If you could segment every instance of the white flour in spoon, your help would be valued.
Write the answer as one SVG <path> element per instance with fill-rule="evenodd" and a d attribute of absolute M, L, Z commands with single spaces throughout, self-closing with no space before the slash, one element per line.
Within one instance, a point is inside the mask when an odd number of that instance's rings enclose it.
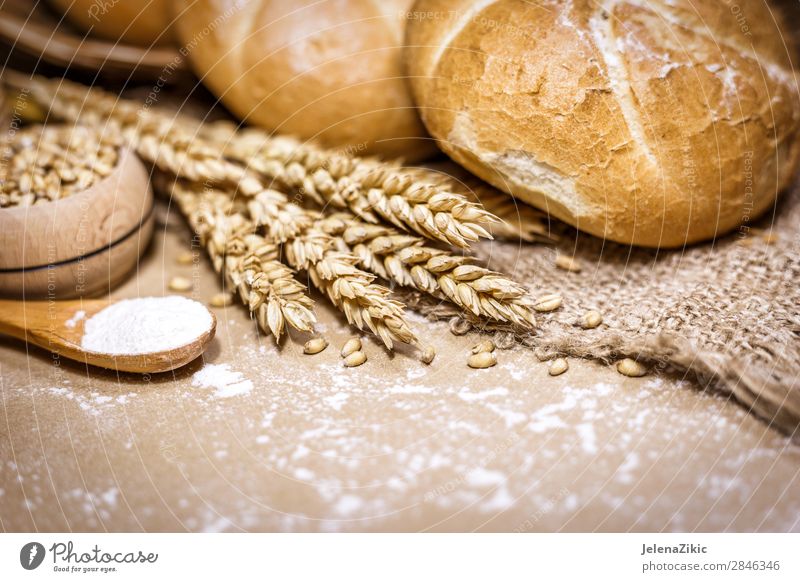
<path fill-rule="evenodd" d="M 119 301 L 102 310 L 86 321 L 81 345 L 85 350 L 116 355 L 133 355 L 170 350 L 187 345 L 212 328 L 212 316 L 206 307 L 200 303 L 181 296 L 169 296 L 131 299 Z"/>

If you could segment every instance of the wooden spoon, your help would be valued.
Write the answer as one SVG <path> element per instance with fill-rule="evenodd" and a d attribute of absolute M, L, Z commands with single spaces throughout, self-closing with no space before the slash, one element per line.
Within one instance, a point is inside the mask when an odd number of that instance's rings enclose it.
<path fill-rule="evenodd" d="M 125 372 L 146 373 L 164 372 L 183 366 L 200 356 L 214 335 L 216 328 L 216 317 L 210 312 L 212 323 L 210 328 L 188 344 L 165 351 L 131 355 L 109 354 L 84 350 L 81 345 L 85 321 L 114 302 L 106 300 L 26 301 L 0 300 L 0 333 L 6 334 L 38 346 L 64 357 L 96 366 Z M 75 316 L 80 310 L 86 314 L 81 319 Z"/>

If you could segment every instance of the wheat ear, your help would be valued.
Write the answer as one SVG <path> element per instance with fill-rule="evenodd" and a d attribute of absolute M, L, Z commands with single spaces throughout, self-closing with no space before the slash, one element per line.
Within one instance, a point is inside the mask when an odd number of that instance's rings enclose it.
<path fill-rule="evenodd" d="M 203 175 L 215 175 L 218 181 L 247 181 L 246 169 L 222 159 L 219 152 L 202 144 L 205 139 L 223 145 L 225 155 L 234 159 L 289 188 L 297 189 L 323 203 L 350 210 L 368 222 L 378 222 L 379 217 L 404 230 L 464 248 L 481 238 L 492 238 L 486 226 L 500 221 L 479 205 L 432 182 L 421 181 L 418 175 L 404 170 L 398 164 L 354 157 L 344 153 L 327 150 L 286 137 L 275 138 L 258 129 L 237 130 L 230 124 L 193 124 L 179 116 L 168 116 L 95 88 L 90 88 L 63 80 L 54 81 L 37 77 L 26 83 L 34 99 L 55 116 L 73 121 L 92 118 L 119 126 L 130 143 L 144 158 L 173 173 L 195 179 Z"/>
<path fill-rule="evenodd" d="M 522 240 L 528 242 L 556 243 L 559 238 L 549 227 L 547 214 L 533 207 L 517 200 L 512 196 L 478 179 L 459 167 L 449 162 L 442 164 L 433 164 L 429 167 L 411 168 L 406 169 L 410 174 L 449 190 L 462 194 L 471 201 L 481 206 L 501 220 L 488 225 L 487 228 L 493 237 L 510 240 Z"/>
<path fill-rule="evenodd" d="M 262 189 L 260 183 L 240 164 L 227 161 L 219 151 L 198 136 L 201 124 L 181 115 L 172 116 L 147 108 L 134 101 L 124 99 L 98 88 L 91 88 L 66 80 L 53 80 L 40 77 L 22 80 L 12 77 L 14 83 L 28 87 L 32 98 L 56 118 L 72 122 L 104 124 L 110 133 L 118 132 L 126 144 L 134 150 L 146 161 L 165 171 L 192 181 L 212 181 L 217 184 L 234 185 L 244 194 L 251 194 Z"/>
<path fill-rule="evenodd" d="M 346 208 L 367 222 L 377 223 L 380 218 L 404 230 L 414 232 L 424 237 L 465 248 L 481 238 L 492 238 L 487 226 L 500 222 L 496 217 L 464 196 L 425 179 L 416 172 L 408 172 L 397 163 L 352 156 L 347 153 L 326 149 L 288 137 L 274 137 L 260 129 L 248 128 L 237 130 L 228 122 L 208 123 L 202 131 L 203 135 L 219 144 L 227 157 L 240 161 L 269 179 L 310 196 L 320 203 L 342 209 Z"/>
<path fill-rule="evenodd" d="M 262 329 L 279 340 L 288 326 L 303 332 L 312 332 L 316 321 L 312 300 L 307 296 L 305 287 L 295 279 L 293 271 L 279 261 L 279 247 L 256 233 L 256 225 L 246 218 L 242 208 L 237 209 L 229 195 L 213 190 L 203 190 L 196 184 L 174 181 L 170 189 L 174 199 L 207 250 L 215 269 L 224 275 L 254 316 Z"/>
<path fill-rule="evenodd" d="M 258 297 L 253 296 L 250 289 L 261 290 L 253 283 L 260 281 L 258 272 L 250 273 L 253 252 L 257 249 L 269 249 L 266 255 L 271 261 L 271 268 L 261 270 L 270 273 L 281 273 L 277 265 L 278 245 L 283 242 L 286 260 L 294 269 L 307 271 L 313 284 L 330 299 L 334 306 L 343 312 L 349 322 L 362 330 L 368 329 L 381 338 L 387 348 L 392 349 L 395 341 L 420 346 L 419 340 L 405 320 L 403 304 L 392 299 L 390 290 L 373 282 L 376 276 L 356 268 L 359 259 L 350 254 L 337 251 L 334 238 L 313 225 L 318 215 L 289 202 L 282 193 L 266 189 L 244 202 L 236 202 L 232 192 L 218 193 L 213 197 L 205 196 L 206 209 L 203 215 L 198 207 L 197 185 L 193 185 L 194 191 L 178 182 L 173 191 L 185 213 L 197 216 L 194 220 L 200 226 L 207 223 L 215 224 L 225 220 L 234 220 L 235 230 L 218 229 L 213 248 L 225 248 L 227 254 L 241 259 L 233 266 L 243 271 L 242 276 L 235 270 L 229 275 L 233 284 L 237 285 L 243 298 L 252 306 L 261 307 Z M 258 226 L 266 230 L 266 238 L 252 234 Z M 270 323 L 269 311 L 265 311 L 258 320 Z M 224 264 L 212 254 L 215 266 Z M 238 234 L 240 230 L 249 234 L 245 237 Z M 290 321 L 289 314 L 284 314 L 285 320 Z M 263 283 L 273 283 L 268 279 Z"/>
<path fill-rule="evenodd" d="M 314 286 L 326 295 L 334 305 L 346 315 L 347 321 L 362 330 L 367 328 L 380 337 L 386 346 L 391 350 L 395 341 L 419 346 L 419 341 L 405 320 L 403 304 L 392 299 L 390 290 L 375 283 L 375 275 L 357 268 L 358 258 L 347 252 L 342 252 L 333 236 L 316 226 L 319 215 L 287 201 L 281 193 L 269 190 L 265 190 L 249 200 L 247 205 L 252 221 L 263 226 L 272 240 L 284 243 L 286 261 L 295 269 L 307 271 Z M 300 233 L 286 237 L 287 232 Z"/>
<path fill-rule="evenodd" d="M 450 301 L 476 317 L 484 317 L 530 329 L 536 324 L 532 306 L 533 302 L 524 288 L 501 274 L 475 264 L 472 257 L 454 254 L 450 251 L 425 245 L 423 239 L 400 232 L 390 227 L 368 224 L 348 214 L 339 213 L 317 220 L 319 229 L 343 241 L 365 268 L 386 279 Z"/>

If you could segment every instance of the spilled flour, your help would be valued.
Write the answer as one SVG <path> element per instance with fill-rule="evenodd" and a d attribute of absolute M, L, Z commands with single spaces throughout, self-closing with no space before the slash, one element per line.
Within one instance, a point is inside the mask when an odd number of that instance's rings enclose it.
<path fill-rule="evenodd" d="M 215 391 L 214 396 L 218 398 L 225 398 L 242 395 L 251 392 L 253 388 L 253 382 L 245 378 L 242 373 L 231 369 L 229 364 L 206 364 L 203 368 L 194 374 L 192 378 L 192 385 L 196 387 L 205 388 L 213 388 Z"/>
<path fill-rule="evenodd" d="M 623 379 L 615 371 L 576 362 L 568 374 L 552 379 L 547 366 L 521 350 L 503 350 L 489 373 L 476 373 L 466 368 L 465 358 L 471 339 L 463 340 L 465 349 L 441 355 L 433 367 L 398 357 L 393 361 L 367 342 L 371 365 L 346 370 L 336 348 L 303 360 L 303 370 L 281 358 L 299 347 L 257 340 L 250 325 L 239 322 L 240 346 L 218 353 L 219 359 L 169 383 L 152 383 L 133 394 L 113 378 L 56 377 L 45 389 L 29 386 L 24 369 L 0 387 L 0 394 L 18 415 L 29 415 L 31 427 L 44 410 L 54 410 L 39 427 L 47 448 L 57 452 L 67 434 L 81 458 L 107 457 L 114 466 L 146 461 L 169 470 L 173 462 L 204 463 L 209 472 L 192 472 L 191 480 L 164 481 L 158 496 L 140 481 L 96 479 L 86 488 L 80 481 L 59 491 L 59 501 L 74 527 L 183 528 L 193 531 L 362 531 L 366 529 L 564 531 L 588 527 L 610 530 L 661 529 L 668 531 L 741 529 L 763 520 L 763 529 L 786 531 L 799 528 L 800 498 L 794 493 L 800 450 L 775 433 L 766 432 L 738 407 L 711 393 L 694 391 L 678 379 Z M 40 470 L 24 459 L 34 458 L 41 444 L 26 433 L 20 441 L 20 468 L 2 467 L 5 504 L 23 516 L 60 516 Z M 350 332 L 342 329 L 333 345 L 341 345 Z M 43 526 L 56 528 L 42 517 Z"/>
<path fill-rule="evenodd" d="M 52 395 L 62 397 L 67 400 L 72 401 L 78 406 L 81 411 L 93 416 L 99 416 L 109 412 L 117 405 L 127 405 L 130 399 L 136 397 L 136 393 L 121 394 L 113 396 L 100 393 L 95 391 L 87 392 L 73 390 L 68 386 L 52 386 L 45 391 Z"/>
<path fill-rule="evenodd" d="M 66 327 L 71 328 L 76 328 L 77 323 L 85 319 L 86 313 L 84 310 L 77 310 L 73 316 L 65 322 Z"/>

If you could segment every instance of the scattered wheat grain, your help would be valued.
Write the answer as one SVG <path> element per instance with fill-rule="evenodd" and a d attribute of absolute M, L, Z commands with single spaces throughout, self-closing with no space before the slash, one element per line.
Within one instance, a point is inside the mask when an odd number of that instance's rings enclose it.
<path fill-rule="evenodd" d="M 569 369 L 569 365 L 567 360 L 563 358 L 558 358 L 553 361 L 550 366 L 548 372 L 550 376 L 556 376 L 560 375 L 564 373 Z"/>
<path fill-rule="evenodd" d="M 190 251 L 183 251 L 177 255 L 176 259 L 176 263 L 180 265 L 190 265 L 194 263 L 196 256 L 194 252 Z"/>
<path fill-rule="evenodd" d="M 326 349 L 329 343 L 322 337 L 318 337 L 310 340 L 305 343 L 303 350 L 304 354 L 311 355 L 319 353 Z"/>
<path fill-rule="evenodd" d="M 647 373 L 647 369 L 640 363 L 630 358 L 625 358 L 617 363 L 617 371 L 622 374 L 631 377 L 639 377 L 643 376 Z"/>
<path fill-rule="evenodd" d="M 492 352 L 481 352 L 476 354 L 472 354 L 468 359 L 468 366 L 472 368 L 479 369 L 487 368 L 497 365 L 497 360 L 495 354 Z"/>
<path fill-rule="evenodd" d="M 571 272 L 576 273 L 580 272 L 582 268 L 579 263 L 572 258 L 565 255 L 557 255 L 555 262 L 556 267 Z"/>
<path fill-rule="evenodd" d="M 362 341 L 358 338 L 351 338 L 346 342 L 341 351 L 341 357 L 344 358 L 355 352 L 361 351 L 362 347 Z"/>
<path fill-rule="evenodd" d="M 603 323 L 603 316 L 598 312 L 593 310 L 585 313 L 581 320 L 581 327 L 584 329 L 592 329 L 596 328 Z"/>
<path fill-rule="evenodd" d="M 231 294 L 223 292 L 224 293 L 217 293 L 210 299 L 209 304 L 213 307 L 226 307 L 231 304 L 233 299 Z"/>
<path fill-rule="evenodd" d="M 186 292 L 192 290 L 193 286 L 193 282 L 189 279 L 185 277 L 175 276 L 169 282 L 169 289 L 173 291 L 182 292 Z"/>
<path fill-rule="evenodd" d="M 420 356 L 420 359 L 423 363 L 428 364 L 432 363 L 436 355 L 435 347 L 431 346 L 427 346 L 422 349 Z"/>
<path fill-rule="evenodd" d="M 367 359 L 366 354 L 362 351 L 357 351 L 350 354 L 344 358 L 344 365 L 347 367 L 354 367 L 362 365 Z"/>
<path fill-rule="evenodd" d="M 551 312 L 562 306 L 562 295 L 554 293 L 544 295 L 536 299 L 533 305 L 534 309 L 539 312 Z"/>

